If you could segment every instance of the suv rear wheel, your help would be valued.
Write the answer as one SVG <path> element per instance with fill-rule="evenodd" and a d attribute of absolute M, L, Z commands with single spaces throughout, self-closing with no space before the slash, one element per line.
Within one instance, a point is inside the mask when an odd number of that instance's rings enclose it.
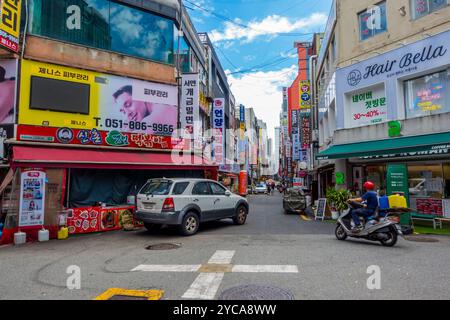
<path fill-rule="evenodd" d="M 234 224 L 239 225 L 244 225 L 246 221 L 248 213 L 248 211 L 246 207 L 242 205 L 237 208 L 236 216 L 233 219 Z"/>
<path fill-rule="evenodd" d="M 198 215 L 193 212 L 188 212 L 183 218 L 182 224 L 181 224 L 180 228 L 181 234 L 185 236 L 189 236 L 193 235 L 198 232 L 200 221 Z"/>

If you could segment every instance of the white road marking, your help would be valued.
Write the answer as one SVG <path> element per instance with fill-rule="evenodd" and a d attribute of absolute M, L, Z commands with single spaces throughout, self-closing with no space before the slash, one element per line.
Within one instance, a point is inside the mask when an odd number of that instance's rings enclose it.
<path fill-rule="evenodd" d="M 156 272 L 196 272 L 200 269 L 201 265 L 140 265 L 130 271 L 137 271 Z"/>
<path fill-rule="evenodd" d="M 219 288 L 224 276 L 224 273 L 201 273 L 195 280 L 187 291 L 183 294 L 182 298 L 187 299 L 192 299 L 213 300 Z"/>
<path fill-rule="evenodd" d="M 214 253 L 214 254 L 210 259 L 208 262 L 208 264 L 230 264 L 235 253 L 236 252 L 231 250 L 229 251 L 223 250 L 219 250 Z"/>
<path fill-rule="evenodd" d="M 197 299 L 210 300 L 214 299 L 224 277 L 225 273 L 223 272 L 202 272 L 202 270 L 208 270 L 208 265 L 231 265 L 235 252 L 234 250 L 217 250 L 209 260 L 207 265 L 140 265 L 130 271 L 164 272 L 200 272 L 200 273 L 187 291 L 183 294 L 182 298 L 189 299 Z M 231 271 L 233 273 L 298 273 L 299 271 L 297 266 L 293 265 L 233 265 Z"/>
<path fill-rule="evenodd" d="M 238 272 L 245 273 L 298 273 L 299 271 L 297 266 L 289 265 L 234 265 L 232 268 L 232 272 L 235 273 L 240 273 Z"/>

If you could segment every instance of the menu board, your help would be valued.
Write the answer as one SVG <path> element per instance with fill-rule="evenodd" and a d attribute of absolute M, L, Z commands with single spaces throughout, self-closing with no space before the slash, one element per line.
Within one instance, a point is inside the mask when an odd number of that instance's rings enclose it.
<path fill-rule="evenodd" d="M 318 200 L 317 212 L 315 217 L 316 221 L 317 219 L 321 219 L 324 220 L 326 212 L 327 206 L 327 199 L 325 198 L 323 198 Z"/>
<path fill-rule="evenodd" d="M 44 224 L 45 193 L 46 173 L 40 170 L 24 170 L 21 175 L 20 207 L 19 212 L 19 227 L 40 226 Z"/>

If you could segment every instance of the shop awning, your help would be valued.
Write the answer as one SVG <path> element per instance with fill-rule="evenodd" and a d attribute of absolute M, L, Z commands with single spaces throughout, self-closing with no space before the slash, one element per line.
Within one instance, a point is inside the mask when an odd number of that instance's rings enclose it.
<path fill-rule="evenodd" d="M 344 159 L 362 157 L 396 157 L 423 156 L 450 153 L 450 132 L 417 136 L 397 138 L 375 141 L 363 142 L 331 146 L 330 148 L 320 153 L 316 156 L 317 160 L 338 159 Z"/>
<path fill-rule="evenodd" d="M 14 146 L 13 151 L 12 165 L 15 167 L 35 167 L 72 168 L 109 169 L 167 169 L 190 170 L 196 169 L 217 170 L 218 166 L 199 156 L 190 154 L 182 156 L 177 155 L 173 156 L 169 153 L 140 152 L 101 150 L 62 148 L 36 147 L 26 146 Z"/>

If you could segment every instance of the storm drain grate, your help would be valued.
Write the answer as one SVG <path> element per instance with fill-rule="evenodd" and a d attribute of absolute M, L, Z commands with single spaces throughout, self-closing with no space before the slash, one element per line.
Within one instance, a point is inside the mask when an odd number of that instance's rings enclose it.
<path fill-rule="evenodd" d="M 226 290 L 220 295 L 219 300 L 294 300 L 293 294 L 288 290 L 276 287 L 269 286 L 251 285 L 244 285 L 231 288 Z"/>
<path fill-rule="evenodd" d="M 409 241 L 416 242 L 430 243 L 434 243 L 439 242 L 439 240 L 435 238 L 420 236 L 405 236 L 405 239 Z"/>
<path fill-rule="evenodd" d="M 146 247 L 146 250 L 170 250 L 177 249 L 181 247 L 181 244 L 173 243 L 159 243 L 161 244 L 157 244 L 151 245 Z"/>

